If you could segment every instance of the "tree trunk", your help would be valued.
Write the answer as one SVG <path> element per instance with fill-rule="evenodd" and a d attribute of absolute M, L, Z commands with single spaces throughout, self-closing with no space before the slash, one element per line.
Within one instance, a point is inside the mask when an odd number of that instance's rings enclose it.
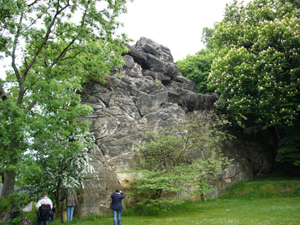
<path fill-rule="evenodd" d="M 5 176 L 5 181 L 3 185 L 2 193 L 1 194 L 1 198 L 3 198 L 7 199 L 8 197 L 14 190 L 15 183 L 16 173 L 15 171 L 12 171 L 8 172 Z"/>
<path fill-rule="evenodd" d="M 15 171 L 11 171 L 5 175 L 5 179 L 4 180 L 4 176 L 2 173 L 2 178 L 3 186 L 1 196 L 1 198 L 7 199 L 10 194 L 14 191 L 14 187 L 16 175 L 16 173 Z M 2 212 L 0 215 L 0 222 L 1 224 L 9 218 L 9 214 L 5 213 L 7 212 Z"/>
<path fill-rule="evenodd" d="M 56 200 L 56 206 L 55 217 L 58 219 L 60 216 L 61 209 L 60 194 L 60 183 L 59 183 L 56 188 L 56 194 L 55 199 L 56 197 L 55 202 Z"/>
<path fill-rule="evenodd" d="M 60 180 L 56 188 L 56 198 L 55 196 L 56 202 L 56 215 L 55 213 L 57 220 L 59 217 L 62 223 L 63 223 L 67 221 L 66 214 L 66 189 L 61 187 L 62 182 Z M 62 200 L 63 199 L 65 200 Z"/>
<path fill-rule="evenodd" d="M 3 190 L 2 188 L 1 198 L 7 199 L 10 194 L 14 191 L 16 175 L 17 174 L 15 168 L 8 170 L 4 175 Z M 11 165 L 14 167 L 17 163 L 17 157 L 14 155 L 15 153 L 14 149 L 18 149 L 19 147 L 19 143 L 16 141 L 12 141 L 8 150 L 7 161 L 9 161 L 9 165 Z"/>
<path fill-rule="evenodd" d="M 6 198 L 13 192 L 14 188 L 14 186 L 16 174 L 13 170 L 12 172 L 10 172 L 5 175 L 4 173 L 2 174 L 1 175 L 3 186 L 2 192 L 0 197 L 2 198 Z M 5 91 L 2 85 L 0 83 L 0 94 L 2 101 L 6 101 L 9 100 L 8 96 L 7 96 Z"/>

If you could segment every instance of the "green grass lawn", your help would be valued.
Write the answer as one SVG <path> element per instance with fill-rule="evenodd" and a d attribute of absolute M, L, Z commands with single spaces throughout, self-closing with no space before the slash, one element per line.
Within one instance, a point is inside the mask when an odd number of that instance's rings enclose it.
<path fill-rule="evenodd" d="M 122 225 L 189 225 L 193 224 L 204 225 L 271 225 L 300 225 L 300 177 L 289 173 L 282 175 L 277 173 L 273 173 L 265 177 L 259 177 L 251 181 L 244 181 L 235 184 L 222 191 L 220 198 L 216 200 L 186 202 L 178 206 L 167 212 L 164 212 L 157 216 L 141 216 L 127 215 L 126 211 L 123 211 L 122 221 Z M 111 215 L 110 217 L 99 217 L 101 218 L 92 217 L 81 220 L 75 218 L 72 223 L 67 222 L 63 225 L 75 224 L 80 225 L 113 225 L 113 219 Z M 61 224 L 57 221 L 50 225 L 56 225 Z"/>
<path fill-rule="evenodd" d="M 300 225 L 300 197 L 279 197 L 281 198 L 242 200 L 244 199 L 232 199 L 212 200 L 204 202 L 200 201 L 194 202 L 188 202 L 181 205 L 170 211 L 157 216 L 122 216 L 122 225 L 170 225 L 201 224 L 210 225 L 214 224 L 219 225 L 233 224 L 244 225 L 260 224 L 263 225 L 275 225 L 279 224 L 286 225 Z M 110 225 L 114 223 L 112 217 L 107 217 L 86 221 L 74 220 L 71 224 L 90 225 Z M 66 225 L 71 223 L 64 223 Z"/>

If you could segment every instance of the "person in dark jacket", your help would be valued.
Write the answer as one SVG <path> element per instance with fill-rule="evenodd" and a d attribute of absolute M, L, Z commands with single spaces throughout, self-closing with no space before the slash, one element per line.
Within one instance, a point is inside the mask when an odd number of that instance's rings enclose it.
<path fill-rule="evenodd" d="M 11 221 L 18 217 L 20 212 L 18 211 L 14 208 L 13 207 L 12 212 L 10 215 L 9 220 Z"/>
<path fill-rule="evenodd" d="M 111 194 L 112 201 L 110 205 L 110 209 L 113 210 L 113 215 L 114 225 L 117 225 L 117 218 L 118 220 L 118 225 L 121 225 L 121 217 L 122 203 L 122 199 L 126 198 L 125 197 L 124 193 L 117 188 L 115 192 Z"/>

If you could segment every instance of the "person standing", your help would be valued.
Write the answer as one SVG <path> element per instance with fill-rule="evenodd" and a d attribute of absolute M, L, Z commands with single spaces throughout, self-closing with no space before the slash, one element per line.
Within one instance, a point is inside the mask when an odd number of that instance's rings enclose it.
<path fill-rule="evenodd" d="M 12 214 L 11 212 L 9 219 L 11 221 L 18 217 L 20 213 L 20 212 L 15 209 L 17 208 L 13 208 L 12 210 Z"/>
<path fill-rule="evenodd" d="M 29 218 L 25 216 L 24 220 L 22 222 L 23 224 L 32 225 L 32 222 L 28 219 Z"/>
<path fill-rule="evenodd" d="M 53 207 L 52 201 L 48 198 L 48 195 L 45 191 L 43 194 L 43 198 L 42 198 L 37 202 L 36 207 L 36 208 L 38 212 L 38 225 L 41 225 L 43 222 L 43 225 L 47 225 L 47 221 L 49 220 L 49 213 L 50 211 Z"/>
<path fill-rule="evenodd" d="M 61 223 L 63 223 L 67 221 L 67 208 L 66 204 L 67 196 L 68 189 L 66 188 L 65 187 L 62 191 L 62 196 L 60 200 L 60 208 L 59 212 L 60 210 Z"/>
<path fill-rule="evenodd" d="M 54 221 L 55 214 L 55 210 L 56 208 L 55 203 L 53 203 L 53 207 L 50 211 L 49 216 L 49 223 L 48 224 Z"/>
<path fill-rule="evenodd" d="M 76 193 L 74 190 L 69 190 L 67 195 L 67 199 L 66 203 L 67 207 L 67 219 L 68 221 L 72 221 L 73 217 L 73 213 L 74 211 L 75 205 L 78 205 L 78 201 Z"/>
<path fill-rule="evenodd" d="M 126 198 L 125 197 L 124 193 L 117 188 L 115 192 L 111 194 L 112 201 L 110 205 L 110 209 L 113 210 L 113 215 L 114 225 L 117 225 L 117 219 L 118 221 L 118 225 L 121 225 L 121 217 L 122 203 L 122 199 Z"/>

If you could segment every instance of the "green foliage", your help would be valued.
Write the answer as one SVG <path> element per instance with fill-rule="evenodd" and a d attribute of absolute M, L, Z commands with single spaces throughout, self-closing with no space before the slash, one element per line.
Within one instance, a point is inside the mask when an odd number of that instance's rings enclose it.
<path fill-rule="evenodd" d="M 198 94 L 199 93 L 207 93 L 212 91 L 207 89 L 207 84 L 208 83 L 207 79 L 211 69 L 211 65 L 213 60 L 214 55 L 212 51 L 208 49 L 203 49 L 191 57 L 189 54 L 186 59 L 180 60 L 176 62 L 181 74 L 185 77 L 191 80 L 196 84 Z"/>
<path fill-rule="evenodd" d="M 206 48 L 201 50 L 194 55 L 188 55 L 186 59 L 180 60 L 176 62 L 181 74 L 185 77 L 191 80 L 196 84 L 197 92 L 200 93 L 206 93 L 214 91 L 214 89 L 206 87 L 208 83 L 207 79 L 211 70 L 211 65 L 214 58 L 214 55 L 211 43 L 211 39 L 215 30 L 212 28 L 204 27 L 201 41 L 205 44 Z"/>
<path fill-rule="evenodd" d="M 244 7 L 236 1 L 227 7 L 223 21 L 215 25 L 215 31 L 213 36 L 210 40 L 215 50 L 216 56 L 212 64 L 211 72 L 209 76 L 209 87 L 216 89 L 216 92 L 220 93 L 220 98 L 216 105 L 220 109 L 232 116 L 238 121 L 241 126 L 245 126 L 245 119 L 249 125 L 258 124 L 266 128 L 278 124 L 291 126 L 295 124 L 300 110 L 299 104 L 300 72 L 299 68 L 300 62 L 300 41 L 299 36 L 300 12 L 296 5 L 290 2 L 275 0 L 255 0 Z"/>
<path fill-rule="evenodd" d="M 221 199 L 245 199 L 249 200 L 254 199 L 262 199 L 282 197 L 293 197 L 300 196 L 299 190 L 300 188 L 299 175 L 298 168 L 294 166 L 288 165 L 284 165 L 280 164 L 269 174 L 262 176 L 253 177 L 255 178 L 250 181 L 242 181 L 234 184 L 221 191 L 220 196 Z"/>
<path fill-rule="evenodd" d="M 1 198 L 0 201 L 0 215 L 8 214 L 9 215 L 14 211 L 19 211 L 18 217 L 17 217 L 8 223 L 10 224 L 21 224 L 21 220 L 22 222 L 24 212 L 22 212 L 22 210 L 30 201 L 30 200 L 29 196 L 25 193 L 21 193 L 13 192 L 13 193 L 9 195 L 7 199 Z"/>
<path fill-rule="evenodd" d="M 15 15 L 19 15 L 26 6 L 25 1 L 23 0 L 4 0 L 0 1 L 0 48 L 0 52 L 4 51 L 5 53 L 6 47 L 11 41 L 11 38 L 8 33 L 5 32 L 5 30 L 13 30 L 15 25 L 14 16 Z M 2 56 L 0 56 L 1 60 Z"/>
<path fill-rule="evenodd" d="M 31 167 L 24 166 L 21 173 L 23 182 L 27 185 L 24 189 L 37 196 L 46 191 L 53 197 L 57 199 L 58 191 L 62 188 L 84 188 L 84 181 L 87 174 L 92 174 L 97 178 L 97 174 L 94 169 L 94 167 L 89 163 L 92 161 L 90 154 L 95 152 L 97 148 L 94 142 L 95 141 L 91 133 L 87 132 L 83 134 L 78 129 L 78 132 L 73 134 L 66 140 L 62 139 L 58 134 L 52 136 L 56 139 L 46 139 L 37 143 L 34 143 L 35 147 L 38 151 L 30 153 L 30 157 L 32 157 L 31 162 L 28 158 L 27 162 L 40 165 L 35 170 Z M 47 150 L 42 146 L 47 146 Z"/>
<path fill-rule="evenodd" d="M 5 178 L 3 196 L 7 197 L 11 190 L 16 177 L 21 181 L 22 172 L 28 171 L 32 174 L 43 174 L 49 165 L 52 169 L 58 166 L 57 160 L 49 160 L 58 156 L 67 161 L 73 156 L 80 156 L 83 148 L 88 145 L 85 138 L 83 142 L 70 140 L 74 136 L 82 136 L 88 133 L 89 125 L 85 120 L 87 115 L 92 111 L 91 107 L 81 104 L 80 94 L 83 83 L 92 80 L 104 82 L 104 74 L 109 74 L 112 66 L 117 67 L 123 63 L 122 53 L 127 50 L 124 43 L 127 39 L 125 35 L 117 36 L 113 33 L 121 24 L 115 19 L 122 13 L 126 11 L 125 0 L 112 1 L 108 0 L 82 1 L 71 0 L 37 1 L 28 2 L 20 0 L 4 0 L 0 4 L 4 11 L 1 10 L 0 50 L 12 62 L 5 81 L 0 83 L 0 130 L 0 172 Z M 47 158 L 50 162 L 38 164 Z M 69 139 L 70 144 L 66 144 Z"/>
<path fill-rule="evenodd" d="M 214 29 L 212 28 L 204 27 L 202 33 L 202 35 L 201 40 L 203 44 L 204 44 L 206 48 L 211 49 L 212 49 L 211 38 L 212 38 L 214 33 Z"/>
<path fill-rule="evenodd" d="M 126 171 L 136 175 L 129 185 L 129 191 L 140 199 L 138 205 L 151 208 L 154 206 L 159 210 L 166 210 L 173 206 L 182 202 L 182 194 L 186 192 L 189 197 L 197 195 L 202 195 L 213 189 L 212 181 L 218 179 L 218 176 L 225 167 L 229 165 L 229 160 L 221 153 L 221 147 L 224 142 L 233 138 L 225 132 L 221 130 L 221 127 L 228 125 L 228 121 L 218 117 L 212 112 L 204 112 L 196 117 L 188 121 L 180 121 L 182 122 L 173 121 L 173 126 L 162 133 L 151 132 L 147 138 L 138 149 L 137 155 L 142 161 L 136 170 Z"/>
<path fill-rule="evenodd" d="M 236 1 L 227 6 L 223 21 L 215 25 L 215 32 L 210 41 L 214 48 L 216 56 L 212 64 L 211 72 L 208 78 L 208 86 L 214 88 L 220 97 L 216 104 L 217 108 L 228 115 L 240 126 L 245 127 L 258 125 L 265 129 L 269 127 L 281 127 L 299 132 L 298 128 L 292 128 L 299 124 L 300 74 L 300 37 L 299 32 L 300 16 L 299 3 L 295 1 L 267 0 L 255 0 L 244 6 Z M 300 156 L 298 138 L 299 134 L 287 132 L 287 136 L 279 142 L 277 161 L 282 162 L 289 162 L 299 165 Z M 281 136 L 276 134 L 280 141 Z"/>
<path fill-rule="evenodd" d="M 30 201 L 29 196 L 25 193 L 19 193 L 15 192 L 11 194 L 10 194 L 8 198 L 6 199 L 1 198 L 0 201 L 0 213 L 1 213 L 5 212 L 10 214 L 11 210 L 14 209 L 17 211 L 19 211 L 27 205 Z"/>
<path fill-rule="evenodd" d="M 286 128 L 286 135 L 280 140 L 278 144 L 278 148 L 277 152 L 276 159 L 279 162 L 289 162 L 296 166 L 300 166 L 300 159 L 299 154 L 300 156 L 300 133 L 299 126 L 293 126 L 295 127 L 290 127 Z"/>

